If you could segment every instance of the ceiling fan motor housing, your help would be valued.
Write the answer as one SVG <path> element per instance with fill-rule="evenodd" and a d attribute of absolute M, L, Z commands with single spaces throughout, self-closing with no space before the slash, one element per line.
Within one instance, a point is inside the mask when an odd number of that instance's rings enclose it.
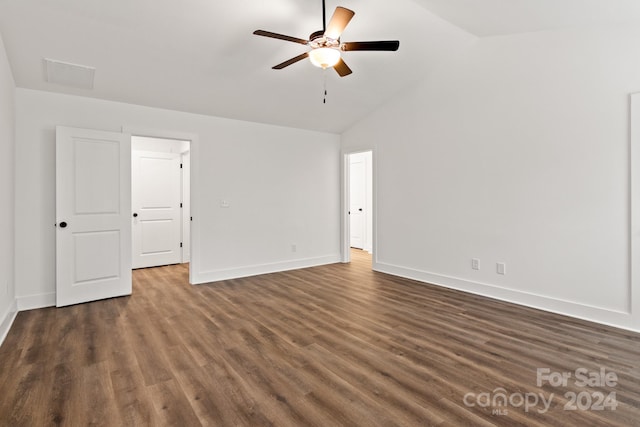
<path fill-rule="evenodd" d="M 313 33 L 309 36 L 309 46 L 315 49 L 324 47 L 333 48 L 339 48 L 340 44 L 340 41 L 329 38 L 324 36 L 324 31 L 320 30 Z"/>

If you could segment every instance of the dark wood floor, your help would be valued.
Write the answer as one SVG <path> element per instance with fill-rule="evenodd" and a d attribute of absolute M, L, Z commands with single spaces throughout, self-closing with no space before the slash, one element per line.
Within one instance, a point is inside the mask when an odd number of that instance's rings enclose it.
<path fill-rule="evenodd" d="M 134 271 L 134 295 L 59 309 L 49 308 L 20 313 L 0 350 L 0 426 L 87 425 L 132 426 L 145 425 L 277 426 L 560 425 L 640 425 L 640 335 L 372 272 L 368 255 L 355 250 L 353 262 L 196 286 L 187 285 L 187 265 Z M 575 371 L 581 367 L 591 373 L 606 369 L 619 377 L 615 385 L 583 387 L 576 385 Z M 536 368 L 573 373 L 566 386 L 536 385 Z M 565 410 L 573 391 L 582 410 Z M 616 396 L 604 402 L 604 410 L 591 409 L 600 399 L 598 394 Z M 547 413 L 541 401 L 534 407 L 534 394 L 552 401 Z M 527 413 L 522 405 L 523 397 L 532 403 Z M 508 398 L 505 406 L 499 406 L 501 393 Z"/>

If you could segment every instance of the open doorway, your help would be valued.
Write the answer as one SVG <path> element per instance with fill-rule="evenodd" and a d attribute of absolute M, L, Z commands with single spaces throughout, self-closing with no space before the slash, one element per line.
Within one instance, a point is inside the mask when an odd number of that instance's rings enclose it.
<path fill-rule="evenodd" d="M 190 242 L 191 238 L 190 219 L 190 141 L 173 139 L 141 136 L 131 136 L 132 160 L 132 265 L 134 269 L 190 262 Z"/>
<path fill-rule="evenodd" d="M 344 237 L 346 252 L 350 255 L 344 260 L 349 261 L 352 250 L 360 250 L 369 254 L 373 254 L 373 151 L 365 151 L 345 155 L 346 178 L 346 186 L 347 225 Z"/>

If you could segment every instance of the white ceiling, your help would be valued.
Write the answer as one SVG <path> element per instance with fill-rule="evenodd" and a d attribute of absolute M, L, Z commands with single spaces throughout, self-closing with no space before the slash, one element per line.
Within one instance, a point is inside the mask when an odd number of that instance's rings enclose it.
<path fill-rule="evenodd" d="M 606 24 L 635 20 L 640 14 L 640 0 L 327 0 L 328 18 L 337 5 L 355 10 L 356 15 L 343 34 L 343 41 L 399 39 L 399 52 L 346 52 L 343 57 L 355 73 L 340 79 L 333 70 L 322 71 L 305 60 L 280 71 L 271 70 L 272 66 L 306 51 L 302 45 L 251 35 L 256 28 L 303 38 L 322 27 L 321 0 L 217 0 L 0 0 L 0 29 L 18 87 L 65 93 L 216 116 L 339 133 L 395 95 L 425 77 L 431 69 L 474 42 L 477 36 L 515 33 L 579 25 Z M 94 89 L 88 90 L 59 86 L 45 81 L 43 57 L 96 68 Z M 327 104 L 322 103 L 325 80 L 328 93 Z"/>
<path fill-rule="evenodd" d="M 624 24 L 623 23 L 640 23 L 640 0 L 415 0 L 426 8 L 459 27 L 479 37 L 541 31 L 571 27 Z"/>

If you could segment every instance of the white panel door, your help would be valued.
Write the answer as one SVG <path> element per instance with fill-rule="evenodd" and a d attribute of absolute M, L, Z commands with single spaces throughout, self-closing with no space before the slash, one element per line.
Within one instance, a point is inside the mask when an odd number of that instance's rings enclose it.
<path fill-rule="evenodd" d="M 181 246 L 182 223 L 181 218 L 181 178 L 180 163 L 181 155 L 177 153 L 144 152 L 134 151 L 132 157 L 133 253 L 133 268 L 140 268 L 150 267 L 180 263 L 182 259 Z"/>
<path fill-rule="evenodd" d="M 56 127 L 56 303 L 58 307 L 101 299 L 132 294 L 131 266 L 130 181 L 131 177 L 130 160 L 130 137 L 119 133 L 63 127 Z"/>
<path fill-rule="evenodd" d="M 364 242 L 366 219 L 364 212 L 366 200 L 366 166 L 364 160 L 361 156 L 355 156 L 353 154 L 350 158 L 350 209 L 350 246 L 354 248 L 364 249 Z"/>

